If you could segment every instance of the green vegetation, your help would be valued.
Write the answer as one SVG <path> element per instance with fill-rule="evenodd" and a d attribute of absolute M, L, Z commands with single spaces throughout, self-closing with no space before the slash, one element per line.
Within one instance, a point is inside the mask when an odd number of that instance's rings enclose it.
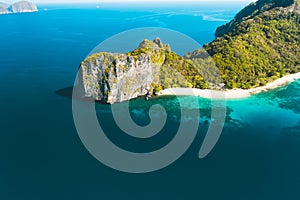
<path fill-rule="evenodd" d="M 234 30 L 234 28 L 240 24 L 242 22 L 255 17 L 263 13 L 271 10 L 275 8 L 285 8 L 291 6 L 294 2 L 295 1 L 297 5 L 300 1 L 298 0 L 259 0 L 257 1 L 252 3 L 247 6 L 238 13 L 232 21 L 224 25 L 219 27 L 216 32 L 216 36 L 219 37 L 230 32 Z"/>
<path fill-rule="evenodd" d="M 246 89 L 259 86 L 263 86 L 267 83 L 291 73 L 295 73 L 300 71 L 300 48 L 299 44 L 300 40 L 300 17 L 298 13 L 289 11 L 288 9 L 274 8 L 256 15 L 251 14 L 249 20 L 249 16 L 245 17 L 248 20 L 242 20 L 242 22 L 231 27 L 232 31 L 228 32 L 211 43 L 204 47 L 213 58 L 227 88 L 242 88 Z"/>
<path fill-rule="evenodd" d="M 162 87 L 160 84 L 156 84 L 152 83 L 151 86 L 153 89 L 153 93 L 156 94 L 164 89 Z"/>
<path fill-rule="evenodd" d="M 163 45 L 159 39 L 153 41 L 145 40 L 141 43 L 139 47 L 133 51 L 126 54 L 128 56 L 133 57 L 136 61 L 140 55 L 140 57 L 144 57 L 149 56 L 153 67 L 157 67 L 159 71 L 158 73 L 158 77 L 154 78 L 157 80 L 151 85 L 151 88 L 155 94 L 165 88 L 186 87 L 196 88 L 203 89 L 208 88 L 209 85 L 200 74 L 201 74 L 200 68 L 195 67 L 194 63 L 182 57 L 171 51 L 169 45 Z"/>

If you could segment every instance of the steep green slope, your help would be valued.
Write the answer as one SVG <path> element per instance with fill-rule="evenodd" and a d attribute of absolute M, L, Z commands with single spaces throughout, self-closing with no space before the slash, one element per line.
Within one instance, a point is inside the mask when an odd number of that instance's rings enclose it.
<path fill-rule="evenodd" d="M 227 88 L 242 88 L 247 89 L 253 87 L 265 85 L 267 83 L 290 73 L 295 73 L 300 71 L 300 17 L 298 7 L 299 0 L 295 2 L 292 0 L 259 0 L 257 3 L 251 4 L 240 12 L 233 21 L 218 29 L 216 33 L 219 37 L 209 44 L 204 46 L 207 51 L 213 58 L 216 64 L 219 69 L 225 84 Z"/>
<path fill-rule="evenodd" d="M 257 1 L 252 3 L 247 6 L 238 13 L 233 20 L 226 24 L 218 28 L 215 34 L 218 37 L 223 36 L 223 35 L 228 33 L 231 31 L 243 21 L 245 21 L 254 17 L 262 13 L 279 7 L 284 8 L 286 8 L 294 4 L 294 0 L 259 0 Z"/>

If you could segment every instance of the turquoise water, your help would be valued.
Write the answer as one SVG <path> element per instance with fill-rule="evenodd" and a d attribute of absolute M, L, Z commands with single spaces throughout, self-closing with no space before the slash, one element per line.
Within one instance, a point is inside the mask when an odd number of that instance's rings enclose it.
<path fill-rule="evenodd" d="M 57 91 L 73 85 L 79 64 L 94 47 L 107 38 L 122 31 L 134 28 L 157 26 L 176 30 L 186 34 L 202 44 L 212 41 L 215 28 L 233 17 L 244 5 L 201 4 L 180 6 L 168 5 L 161 7 L 140 5 L 130 6 L 121 5 L 115 6 L 106 5 L 97 10 L 94 5 L 77 5 L 71 6 L 51 5 L 41 5 L 48 10 L 32 14 L 0 16 L 1 29 L 0 34 L 0 106 L 1 110 L 0 119 L 0 199 L 175 199 L 252 199 L 300 199 L 300 80 L 285 87 L 245 99 L 227 101 L 227 113 L 225 126 L 220 139 L 211 154 L 202 160 L 198 159 L 198 153 L 210 121 L 210 101 L 199 98 L 199 105 L 192 105 L 187 109 L 196 109 L 200 106 L 201 116 L 199 122 L 200 126 L 196 140 L 185 154 L 177 161 L 168 167 L 157 172 L 136 175 L 119 172 L 104 166 L 89 154 L 79 139 L 73 122 L 71 100 L 68 95 Z M 153 138 L 144 140 L 131 138 L 121 133 L 114 123 L 109 105 L 96 105 L 98 117 L 111 140 L 123 148 L 136 152 L 146 152 L 161 148 L 170 141 L 178 129 L 180 116 L 177 97 L 166 97 L 146 102 L 142 99 L 131 101 L 131 114 L 136 123 L 142 125 L 149 123 L 148 109 L 152 104 L 163 103 L 168 113 L 167 123 L 162 132 Z M 192 97 L 181 97 L 186 103 Z"/>

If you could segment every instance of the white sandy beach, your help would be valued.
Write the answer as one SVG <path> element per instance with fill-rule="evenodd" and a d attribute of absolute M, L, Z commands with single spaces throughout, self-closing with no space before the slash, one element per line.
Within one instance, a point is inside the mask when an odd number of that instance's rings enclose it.
<path fill-rule="evenodd" d="M 248 90 L 240 89 L 226 90 L 224 91 L 210 90 L 193 89 L 189 88 L 177 88 L 167 89 L 160 92 L 159 95 L 186 95 L 199 96 L 203 98 L 218 99 L 237 99 L 246 98 L 254 94 L 256 94 L 270 90 L 280 87 L 284 86 L 296 80 L 296 79 L 300 79 L 300 71 L 299 73 L 288 75 L 284 77 L 278 79 L 273 82 L 269 83 L 265 86 L 254 88 Z"/>

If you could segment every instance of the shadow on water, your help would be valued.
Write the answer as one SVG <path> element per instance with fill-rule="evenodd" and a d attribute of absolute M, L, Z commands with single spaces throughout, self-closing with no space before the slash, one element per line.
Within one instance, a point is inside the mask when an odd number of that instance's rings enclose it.
<path fill-rule="evenodd" d="M 130 111 L 134 117 L 136 110 L 140 110 L 147 115 L 149 111 L 150 107 L 156 104 L 164 105 L 164 107 L 169 113 L 171 115 L 178 117 L 180 117 L 177 112 L 177 108 L 181 106 L 178 101 L 176 96 L 153 96 L 150 100 L 146 101 L 144 96 L 142 96 L 134 99 L 130 100 Z M 83 95 L 78 95 L 81 93 L 76 91 L 77 95 L 73 97 L 73 86 L 60 89 L 54 92 L 56 95 L 72 100 L 72 99 L 79 100 L 85 102 L 96 103 L 96 105 L 111 105 L 111 104 L 99 101 L 95 101 L 94 99 L 85 97 Z M 199 122 L 207 126 L 210 124 L 211 113 L 211 109 L 210 105 L 203 104 L 206 100 L 199 98 L 199 108 L 195 108 L 200 110 L 202 120 Z M 243 127 L 247 126 L 247 124 L 237 119 L 234 119 L 231 115 L 233 109 L 227 106 L 227 110 L 225 122 L 225 127 Z M 186 108 L 192 112 L 193 108 Z M 139 114 L 138 117 L 142 117 Z M 184 98 L 184 96 L 180 98 Z M 103 107 L 100 108 L 103 109 Z"/>
<path fill-rule="evenodd" d="M 79 100 L 91 102 L 94 102 L 94 99 L 86 97 L 82 96 L 84 95 L 78 95 L 82 93 L 80 92 L 76 92 L 76 93 L 77 96 L 73 95 L 73 91 L 74 87 L 72 86 L 64 88 L 55 91 L 54 93 L 59 96 L 64 97 L 70 99 L 76 98 L 74 99 Z M 149 99 L 149 103 L 152 100 L 159 100 L 165 98 L 163 97 L 158 96 L 154 96 Z M 143 95 L 133 99 L 134 100 L 138 100 L 142 99 L 145 100 L 145 95 L 144 97 Z M 108 103 L 100 101 L 95 101 L 96 103 L 101 104 L 108 104 Z M 81 89 L 77 87 L 75 89 L 79 90 Z"/>
<path fill-rule="evenodd" d="M 73 90 L 73 86 L 69 87 L 68 87 L 61 89 L 60 89 L 56 91 L 55 90 L 55 94 L 69 99 L 72 99 Z"/>
<path fill-rule="evenodd" d="M 73 93 L 74 88 L 75 87 L 71 86 L 69 87 L 68 87 L 61 89 L 55 91 L 54 93 L 59 96 L 67 98 L 71 100 L 73 99 L 87 102 L 95 102 L 101 104 L 107 104 L 107 103 L 99 101 L 95 101 L 95 100 L 91 98 L 85 97 L 83 95 L 79 95 L 82 93 L 80 92 L 76 92 L 76 93 L 74 96 Z M 77 87 L 75 89 L 79 90 L 81 89 Z"/>

